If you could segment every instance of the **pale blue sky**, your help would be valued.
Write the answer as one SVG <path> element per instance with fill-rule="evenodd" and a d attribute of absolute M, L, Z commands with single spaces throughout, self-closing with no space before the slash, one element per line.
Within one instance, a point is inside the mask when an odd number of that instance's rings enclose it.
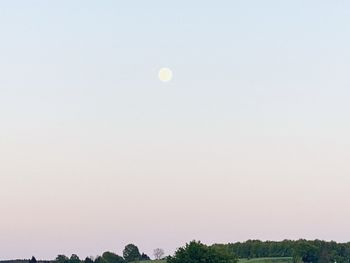
<path fill-rule="evenodd" d="M 133 242 L 150 255 L 154 247 L 163 247 L 169 253 L 192 238 L 208 242 L 229 242 L 248 239 L 320 238 L 346 241 L 350 234 L 348 224 L 349 177 L 350 137 L 349 105 L 350 31 L 350 2 L 345 1 L 119 1 L 14 1 L 0 1 L 0 157 L 0 259 L 25 257 L 52 258 L 59 253 L 76 253 L 82 257 L 110 250 L 120 253 L 126 242 Z M 158 69 L 164 66 L 171 68 L 175 77 L 166 85 L 157 79 Z"/>

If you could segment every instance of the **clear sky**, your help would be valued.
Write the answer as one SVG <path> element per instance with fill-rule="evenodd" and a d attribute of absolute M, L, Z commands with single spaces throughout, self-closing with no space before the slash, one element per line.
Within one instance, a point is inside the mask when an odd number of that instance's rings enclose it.
<path fill-rule="evenodd" d="M 350 131 L 350 0 L 297 0 L 289 1 L 234 0 L 220 1 L 157 0 L 99 1 L 29 1 L 6 0 L 0 2 L 0 258 L 53 258 L 58 254 L 97 255 L 109 249 L 120 254 L 125 244 L 132 242 L 151 255 L 154 248 L 162 246 L 168 254 L 191 239 L 198 239 L 206 243 L 231 242 L 253 238 L 277 240 L 303 238 L 349 241 Z M 157 73 L 162 66 L 173 70 L 173 80 L 167 83 L 159 82 Z"/>

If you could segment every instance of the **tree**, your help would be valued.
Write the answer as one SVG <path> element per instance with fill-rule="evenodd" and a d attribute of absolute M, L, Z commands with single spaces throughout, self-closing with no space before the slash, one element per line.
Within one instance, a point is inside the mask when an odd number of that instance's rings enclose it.
<path fill-rule="evenodd" d="M 69 263 L 80 263 L 81 262 L 79 257 L 75 254 L 72 254 L 69 260 Z"/>
<path fill-rule="evenodd" d="M 169 256 L 167 259 L 167 263 L 182 263 L 186 262 L 195 263 L 237 263 L 238 261 L 236 256 L 232 253 L 224 252 L 226 251 L 216 249 L 205 245 L 200 242 L 192 241 L 184 247 L 179 248 L 175 253 L 174 257 Z"/>
<path fill-rule="evenodd" d="M 141 256 L 139 251 L 138 247 L 133 244 L 129 244 L 127 245 L 126 245 L 123 251 L 123 256 L 126 262 L 137 261 L 139 260 Z"/>
<path fill-rule="evenodd" d="M 90 257 L 86 257 L 84 261 L 84 263 L 94 263 L 94 260 Z"/>
<path fill-rule="evenodd" d="M 156 248 L 155 250 L 154 248 L 153 254 L 156 260 L 158 260 L 162 259 L 162 258 L 164 255 L 164 250 L 160 248 Z"/>
<path fill-rule="evenodd" d="M 150 258 L 147 254 L 143 253 L 142 252 L 140 259 L 143 260 L 150 260 Z"/>
<path fill-rule="evenodd" d="M 106 261 L 101 257 L 103 256 L 99 256 L 95 258 L 94 263 L 106 263 Z"/>
<path fill-rule="evenodd" d="M 301 258 L 302 260 L 302 262 L 307 263 L 318 262 L 318 253 L 319 248 L 315 245 L 305 240 L 299 240 L 296 245 L 295 247 L 294 254 L 294 258 Z"/>
<path fill-rule="evenodd" d="M 107 263 L 123 263 L 125 262 L 124 258 L 111 252 L 107 252 L 109 251 L 105 252 L 104 252 L 102 256 L 103 260 Z"/>
<path fill-rule="evenodd" d="M 29 263 L 37 263 L 37 261 L 35 257 L 33 256 L 29 261 Z"/>
<path fill-rule="evenodd" d="M 56 263 L 69 263 L 69 258 L 67 256 L 63 255 L 58 255 L 55 260 Z"/>

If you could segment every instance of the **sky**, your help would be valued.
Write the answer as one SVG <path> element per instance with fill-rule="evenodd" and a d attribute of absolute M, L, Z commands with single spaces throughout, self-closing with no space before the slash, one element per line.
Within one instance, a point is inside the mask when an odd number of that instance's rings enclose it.
<path fill-rule="evenodd" d="M 0 259 L 36 257 L 42 259 L 52 259 L 59 254 L 78 254 L 81 258 L 98 255 L 108 250 L 120 254 L 126 244 L 133 243 L 152 257 L 153 248 L 162 247 L 167 255 L 194 238 L 208 244 L 241 241 L 249 239 L 276 240 L 306 238 L 349 242 L 350 158 L 350 78 L 350 2 L 343 0 L 330 1 L 316 0 L 273 1 L 247 0 L 188 1 L 140 0 L 70 1 L 6 0 L 0 2 Z M 171 68 L 174 79 L 165 83 L 158 80 L 158 70 L 163 67 Z"/>

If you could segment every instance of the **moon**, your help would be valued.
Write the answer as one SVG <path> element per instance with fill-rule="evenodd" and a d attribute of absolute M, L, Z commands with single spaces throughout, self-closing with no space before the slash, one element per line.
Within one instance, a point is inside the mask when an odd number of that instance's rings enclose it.
<path fill-rule="evenodd" d="M 161 68 L 159 71 L 158 76 L 160 81 L 164 82 L 168 82 L 172 80 L 173 75 L 172 71 L 168 68 Z"/>

